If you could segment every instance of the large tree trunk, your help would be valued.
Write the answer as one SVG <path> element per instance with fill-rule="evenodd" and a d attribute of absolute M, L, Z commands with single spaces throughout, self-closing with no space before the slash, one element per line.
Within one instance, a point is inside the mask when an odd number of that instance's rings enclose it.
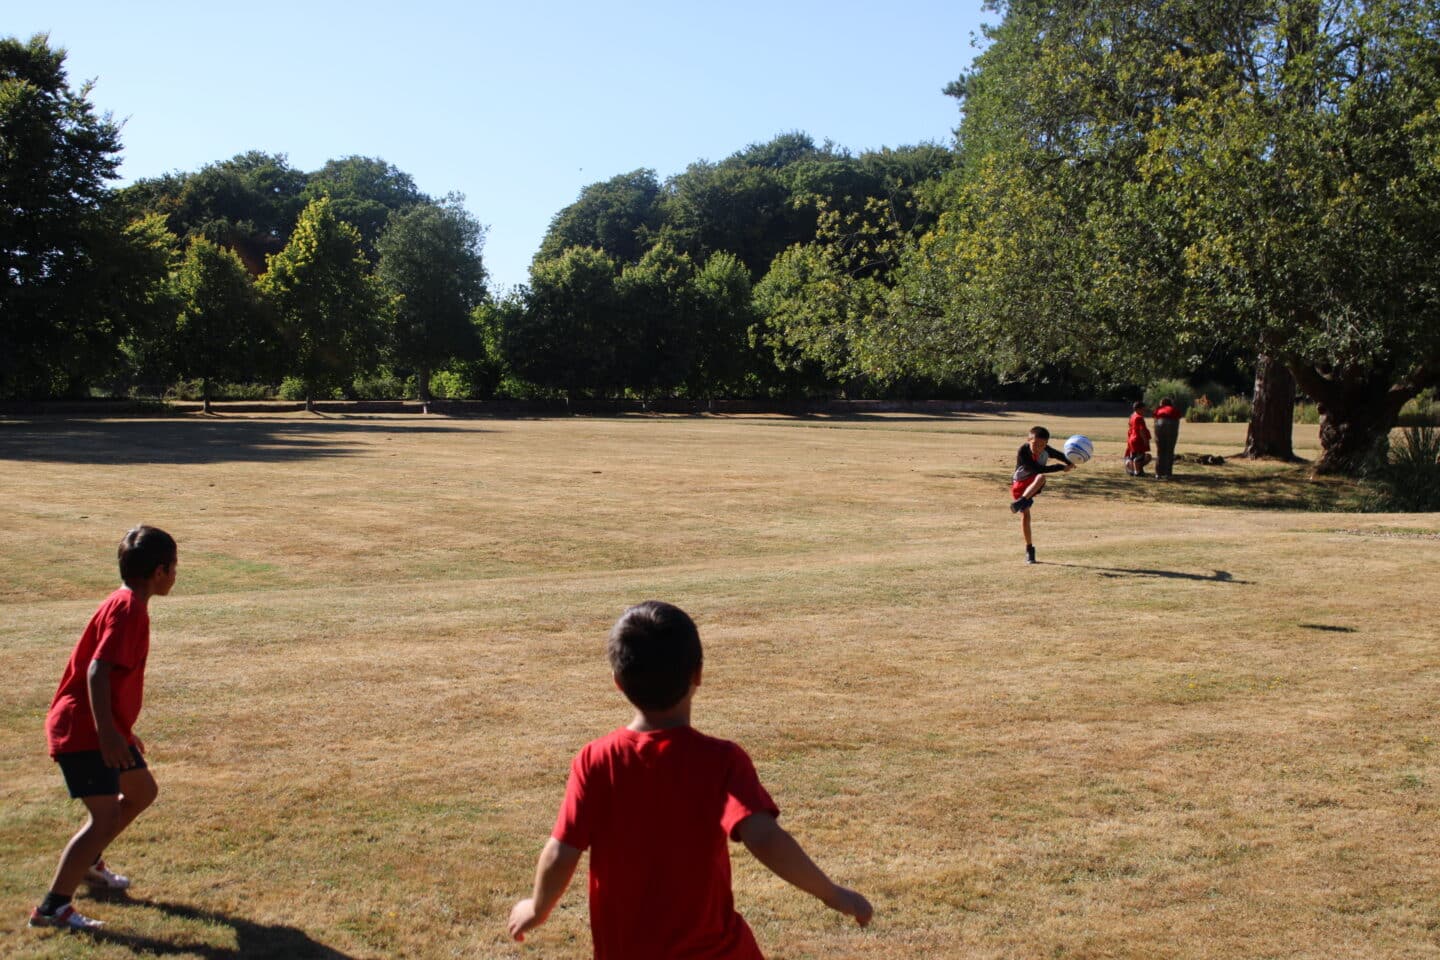
<path fill-rule="evenodd" d="M 423 407 L 427 407 L 431 401 L 430 384 L 430 370 L 428 365 L 421 365 L 417 370 L 417 385 L 418 399 Z"/>
<path fill-rule="evenodd" d="M 1285 364 L 1273 355 L 1263 352 L 1256 359 L 1252 413 L 1247 432 L 1246 445 L 1242 456 L 1253 459 L 1262 458 L 1295 459 L 1292 436 L 1296 385 L 1295 379 Z"/>
<path fill-rule="evenodd" d="M 1358 475 L 1376 459 L 1386 455 L 1387 449 L 1384 442 L 1395 423 L 1399 407 L 1377 402 L 1374 406 L 1364 405 L 1339 412 L 1321 403 L 1320 439 L 1323 454 L 1315 465 L 1315 474 L 1329 474 Z"/>
<path fill-rule="evenodd" d="M 1320 413 L 1320 438 L 1322 453 L 1314 468 L 1315 474 L 1359 475 L 1376 457 L 1386 455 L 1386 442 L 1404 404 L 1419 392 L 1422 384 L 1413 378 L 1406 378 L 1400 383 L 1393 383 L 1390 371 L 1380 371 L 1346 380 L 1339 370 L 1326 374 L 1312 367 L 1297 364 L 1292 370 L 1300 386 L 1318 402 Z"/>
<path fill-rule="evenodd" d="M 212 414 L 212 407 L 210 382 L 208 378 L 202 378 L 202 392 L 203 414 Z"/>

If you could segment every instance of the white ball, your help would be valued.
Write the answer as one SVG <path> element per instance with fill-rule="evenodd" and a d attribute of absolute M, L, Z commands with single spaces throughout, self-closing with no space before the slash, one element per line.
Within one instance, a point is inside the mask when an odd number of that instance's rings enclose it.
<path fill-rule="evenodd" d="M 1067 457 L 1074 463 L 1078 465 L 1089 461 L 1093 455 L 1093 444 L 1090 439 L 1082 435 L 1073 435 L 1064 443 L 1063 450 Z"/>

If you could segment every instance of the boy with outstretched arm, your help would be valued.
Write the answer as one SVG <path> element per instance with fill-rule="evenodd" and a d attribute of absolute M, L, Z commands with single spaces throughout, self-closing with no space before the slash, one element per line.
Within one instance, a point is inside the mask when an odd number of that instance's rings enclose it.
<path fill-rule="evenodd" d="M 739 840 L 772 872 L 864 926 L 871 920 L 872 907 L 862 895 L 832 882 L 776 820 L 778 809 L 762 785 L 746 752 L 734 743 L 702 735 L 690 725 L 691 703 L 701 680 L 703 653 L 697 629 L 687 614 L 670 604 L 650 601 L 628 608 L 611 630 L 608 653 L 616 685 L 637 710 L 629 725 L 586 745 L 572 762 L 565 798 L 553 831 L 540 856 L 532 896 L 514 905 L 507 928 L 516 941 L 546 920 L 566 888 L 584 850 L 590 849 L 589 894 L 592 935 L 596 960 L 661 960 L 681 956 L 698 960 L 763 960 L 751 930 L 734 908 L 727 840 Z"/>
<path fill-rule="evenodd" d="M 104 925 L 75 911 L 71 901 L 81 881 L 93 889 L 117 891 L 129 888 L 130 879 L 110 871 L 102 858 L 107 847 L 157 796 L 157 786 L 145 762 L 143 742 L 132 731 L 143 700 L 144 673 L 149 649 L 148 599 L 169 594 L 177 577 L 178 552 L 175 540 L 161 529 L 142 525 L 128 531 L 117 550 L 122 584 L 97 610 L 74 648 L 45 721 L 49 753 L 58 764 L 72 797 L 83 801 L 90 817 L 65 847 L 45 899 L 30 913 L 29 926 L 88 931 Z"/>
<path fill-rule="evenodd" d="M 1048 445 L 1050 435 L 1048 429 L 1042 426 L 1035 426 L 1030 429 L 1027 442 L 1021 445 L 1017 453 L 1016 468 L 1012 478 L 1011 492 L 1012 498 L 1011 511 L 1020 515 L 1026 550 L 1026 564 L 1037 563 L 1032 537 L 1031 510 L 1035 499 L 1044 489 L 1047 473 L 1071 470 L 1075 467 L 1064 453 Z M 1049 463 L 1050 456 L 1056 458 L 1060 463 Z"/>

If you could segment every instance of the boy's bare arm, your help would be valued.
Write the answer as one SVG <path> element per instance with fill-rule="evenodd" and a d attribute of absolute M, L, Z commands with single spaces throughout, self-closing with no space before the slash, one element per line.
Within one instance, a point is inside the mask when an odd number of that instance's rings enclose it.
<path fill-rule="evenodd" d="M 508 932 L 516 941 L 523 941 L 525 933 L 544 923 L 567 888 L 580 859 L 582 851 L 552 838 L 547 841 L 539 857 L 532 896 L 518 902 L 511 911 L 508 924 Z"/>
<path fill-rule="evenodd" d="M 868 925 L 873 914 L 873 908 L 866 898 L 857 892 L 836 884 L 813 862 L 800 845 L 769 813 L 755 813 L 743 820 L 735 829 L 738 837 L 756 858 L 776 875 L 802 890 L 816 897 L 832 909 L 855 918 L 860 926 Z"/>
<path fill-rule="evenodd" d="M 133 766 L 134 762 L 128 743 L 115 724 L 112 708 L 111 664 L 101 660 L 92 660 L 87 672 L 87 688 L 103 761 L 110 768 L 127 769 Z"/>

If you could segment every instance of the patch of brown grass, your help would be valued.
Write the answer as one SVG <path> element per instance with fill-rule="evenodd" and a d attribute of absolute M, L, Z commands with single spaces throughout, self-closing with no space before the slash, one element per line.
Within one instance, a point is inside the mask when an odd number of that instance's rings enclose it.
<path fill-rule="evenodd" d="M 880 912 L 870 930 L 855 930 L 736 851 L 736 900 L 771 958 L 1032 957 L 1440 957 L 1435 725 L 1440 655 L 1422 597 L 1440 573 L 1440 523 L 1431 516 L 1336 518 L 1299 467 L 1232 462 L 1159 484 L 1128 480 L 1119 467 L 1125 423 L 1024 414 L 920 418 L 638 418 L 514 421 L 328 417 L 0 422 L 0 478 L 10 511 L 0 588 L 0 662 L 10 693 L 0 704 L 0 909 L 0 955 L 31 958 L 136 956 L 588 957 L 583 881 L 523 949 L 502 938 L 508 906 L 525 893 L 577 747 L 629 718 L 604 669 L 603 634 L 625 604 L 651 596 L 676 601 L 697 617 L 708 651 L 696 726 L 746 745 L 792 830 L 833 876 L 870 894 Z M 138 878 L 132 900 L 83 905 L 112 924 L 106 939 L 48 936 L 21 926 L 78 817 L 44 751 L 42 716 L 74 637 L 112 582 L 114 541 L 140 519 L 167 527 L 182 542 L 180 585 L 152 608 L 154 639 L 142 729 L 162 796 L 112 851 L 114 864 Z M 1025 568 L 1005 483 L 1026 427 L 1035 422 L 1097 440 L 1098 460 L 1051 483 L 1034 513 L 1041 565 Z M 1243 425 L 1185 425 L 1180 449 L 1231 455 L 1243 442 Z"/>

